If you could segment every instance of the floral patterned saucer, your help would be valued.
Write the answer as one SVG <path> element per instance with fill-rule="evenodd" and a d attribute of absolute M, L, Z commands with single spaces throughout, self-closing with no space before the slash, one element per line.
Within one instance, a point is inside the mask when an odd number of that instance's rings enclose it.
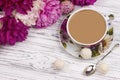
<path fill-rule="evenodd" d="M 64 20 L 60 28 L 60 41 L 64 49 L 70 54 L 78 58 L 82 57 L 81 58 L 83 57 L 80 55 L 80 51 L 84 48 L 86 48 L 90 49 L 92 53 L 91 57 L 96 57 L 100 55 L 106 51 L 111 45 L 113 40 L 113 25 L 112 27 L 111 23 L 114 18 L 114 15 L 112 14 L 108 15 L 105 15 L 105 17 L 107 20 L 108 26 L 108 30 L 106 35 L 104 39 L 98 43 L 93 45 L 87 46 L 80 45 L 76 43 L 73 42 L 67 33 L 66 26 L 67 22 L 69 17 L 68 17 L 65 19 Z"/>

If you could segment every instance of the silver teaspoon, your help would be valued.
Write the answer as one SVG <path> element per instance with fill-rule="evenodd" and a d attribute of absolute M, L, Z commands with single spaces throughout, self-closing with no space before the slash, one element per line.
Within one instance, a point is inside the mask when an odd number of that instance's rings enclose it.
<path fill-rule="evenodd" d="M 115 44 L 109 52 L 99 60 L 96 64 L 87 66 L 84 70 L 84 75 L 89 76 L 95 73 L 96 69 L 96 67 L 99 63 L 101 61 L 112 52 L 112 51 L 115 47 L 119 46 L 119 43 L 118 43 L 116 44 Z"/>

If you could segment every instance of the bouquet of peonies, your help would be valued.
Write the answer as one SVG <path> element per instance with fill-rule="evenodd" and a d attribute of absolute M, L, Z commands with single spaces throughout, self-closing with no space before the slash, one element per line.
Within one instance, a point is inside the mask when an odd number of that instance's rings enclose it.
<path fill-rule="evenodd" d="M 25 40 L 28 34 L 28 31 L 29 27 L 41 28 L 49 26 L 56 22 L 59 17 L 61 16 L 60 5 L 60 1 L 56 0 L 0 0 L 0 11 L 1 9 L 0 16 L 0 44 L 3 45 L 10 44 L 8 45 L 13 45 L 17 42 L 20 42 Z"/>
<path fill-rule="evenodd" d="M 77 5 L 81 5 L 81 6 L 93 4 L 96 0 L 63 0 L 64 3 L 62 4 L 61 0 L 0 0 L 0 45 L 7 45 L 5 44 L 13 45 L 17 42 L 21 42 L 24 41 L 27 37 L 28 33 L 28 29 L 31 27 L 38 28 L 44 28 L 49 26 L 56 22 L 61 15 L 61 14 L 66 13 L 72 12 L 70 11 L 73 10 L 74 4 Z M 64 2 L 65 1 L 66 1 L 68 2 Z"/>

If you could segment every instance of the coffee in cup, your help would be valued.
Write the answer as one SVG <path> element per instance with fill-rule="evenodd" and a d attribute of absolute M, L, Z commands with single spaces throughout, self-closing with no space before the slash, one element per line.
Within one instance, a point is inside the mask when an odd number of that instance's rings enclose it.
<path fill-rule="evenodd" d="M 71 38 L 74 41 L 79 44 L 86 45 L 91 45 L 95 44 L 99 42 L 105 37 L 107 30 L 106 20 L 105 19 L 103 15 L 96 11 L 91 9 L 82 9 L 84 10 L 79 10 L 73 13 L 69 18 L 67 24 L 67 30 L 68 34 Z"/>

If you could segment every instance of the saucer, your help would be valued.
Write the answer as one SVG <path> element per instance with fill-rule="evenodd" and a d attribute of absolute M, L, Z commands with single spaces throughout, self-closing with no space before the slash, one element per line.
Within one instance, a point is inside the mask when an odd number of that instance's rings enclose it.
<path fill-rule="evenodd" d="M 90 49 L 92 53 L 92 57 L 96 57 L 101 55 L 103 53 L 108 49 L 109 49 L 109 48 L 111 45 L 113 41 L 113 37 L 114 33 L 113 26 L 112 27 L 111 23 L 114 18 L 114 15 L 112 14 L 108 15 L 104 15 L 107 21 L 108 29 L 106 35 L 103 39 L 103 40 L 96 44 L 88 46 L 84 46 L 76 43 L 72 41 L 72 40 L 69 36 L 67 32 L 66 27 L 69 16 L 65 18 L 62 24 L 61 23 L 60 32 L 60 43 L 61 43 L 63 48 L 70 54 L 75 57 L 79 58 L 83 58 L 80 56 L 80 51 L 84 48 L 89 48 Z"/>

